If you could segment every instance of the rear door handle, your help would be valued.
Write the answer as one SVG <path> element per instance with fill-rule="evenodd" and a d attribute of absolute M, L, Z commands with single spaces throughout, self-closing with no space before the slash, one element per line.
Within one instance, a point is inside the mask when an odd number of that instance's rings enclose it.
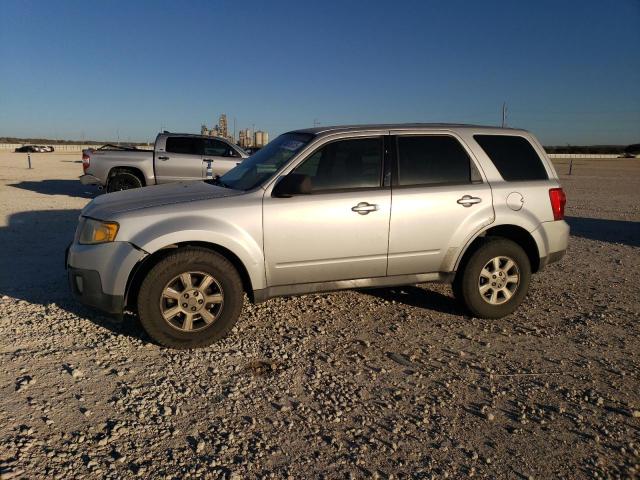
<path fill-rule="evenodd" d="M 482 199 L 477 197 L 473 197 L 469 195 L 464 195 L 463 197 L 457 200 L 457 203 L 464 206 L 465 207 L 471 207 L 472 205 L 480 203 Z"/>
<path fill-rule="evenodd" d="M 351 208 L 351 210 L 361 215 L 366 215 L 371 212 L 378 210 L 378 205 L 374 204 L 370 204 L 366 202 L 361 202 Z"/>
<path fill-rule="evenodd" d="M 158 156 L 157 158 L 160 160 L 167 160 L 170 158 L 167 156 Z"/>

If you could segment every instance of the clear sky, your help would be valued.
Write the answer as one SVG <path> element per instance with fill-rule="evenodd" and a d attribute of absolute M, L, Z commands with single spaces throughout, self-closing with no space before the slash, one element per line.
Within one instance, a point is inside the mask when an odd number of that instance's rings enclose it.
<path fill-rule="evenodd" d="M 219 114 L 226 111 L 232 128 L 235 116 L 238 128 L 254 125 L 275 135 L 290 129 L 312 126 L 315 119 L 322 124 L 389 122 L 459 122 L 498 125 L 503 100 L 508 104 L 508 125 L 530 129 L 546 144 L 640 143 L 640 0 L 432 1 L 223 1 L 127 1 L 2 0 L 0 7 L 0 136 L 24 136 L 135 140 L 153 139 L 160 128 L 198 133 L 201 123 L 214 124 Z"/>

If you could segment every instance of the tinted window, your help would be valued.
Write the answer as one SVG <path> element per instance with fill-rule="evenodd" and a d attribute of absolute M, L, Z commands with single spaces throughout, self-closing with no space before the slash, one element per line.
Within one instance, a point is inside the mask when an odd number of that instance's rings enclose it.
<path fill-rule="evenodd" d="M 219 140 L 213 139 L 205 139 L 204 144 L 204 155 L 211 156 L 218 156 L 231 157 L 240 156 L 233 149 L 232 147 L 223 142 Z"/>
<path fill-rule="evenodd" d="M 455 138 L 448 136 L 431 135 L 427 136 L 414 136 L 398 137 L 398 184 L 402 186 L 413 185 L 462 184 L 471 183 L 471 162 L 465 150 Z"/>
<path fill-rule="evenodd" d="M 305 174 L 311 177 L 312 191 L 321 191 L 358 188 L 379 187 L 382 167 L 381 138 L 369 138 L 367 139 L 355 139 L 332 142 L 314 153 L 295 169 L 295 173 Z"/>
<path fill-rule="evenodd" d="M 202 155 L 202 139 L 194 137 L 168 137 L 166 141 L 166 152 L 171 153 L 175 153 L 199 155 Z"/>
<path fill-rule="evenodd" d="M 536 180 L 549 179 L 546 171 L 538 155 L 530 143 L 524 138 L 519 136 L 499 135 L 475 135 L 474 138 L 493 162 L 503 179 L 509 181 Z"/>

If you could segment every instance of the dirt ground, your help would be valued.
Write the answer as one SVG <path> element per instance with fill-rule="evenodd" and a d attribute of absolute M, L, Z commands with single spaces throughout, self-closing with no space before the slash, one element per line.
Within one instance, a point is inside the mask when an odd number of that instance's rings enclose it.
<path fill-rule="evenodd" d="M 446 284 L 276 299 L 257 306 L 248 305 L 230 337 L 213 346 L 192 352 L 166 350 L 151 343 L 132 316 L 116 321 L 74 303 L 66 287 L 64 248 L 72 237 L 79 211 L 97 192 L 79 184 L 80 154 L 33 154 L 33 170 L 26 169 L 26 155 L 0 152 L 0 478 L 14 478 L 412 478 L 638 478 L 640 466 L 640 160 L 576 160 L 570 177 L 566 159 L 556 164 L 568 196 L 567 216 L 573 230 L 567 257 L 535 276 L 527 300 L 515 314 L 497 321 L 469 318 L 454 301 Z"/>

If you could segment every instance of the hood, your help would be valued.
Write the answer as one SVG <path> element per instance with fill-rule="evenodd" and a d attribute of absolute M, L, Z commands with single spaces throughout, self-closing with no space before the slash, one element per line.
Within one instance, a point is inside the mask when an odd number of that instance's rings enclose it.
<path fill-rule="evenodd" d="M 103 220 L 108 220 L 113 216 L 120 213 L 165 205 L 237 195 L 243 192 L 209 184 L 203 181 L 194 181 L 190 182 L 182 182 L 151 186 L 111 193 L 99 196 L 94 199 L 82 210 L 81 215 L 87 216 Z"/>

